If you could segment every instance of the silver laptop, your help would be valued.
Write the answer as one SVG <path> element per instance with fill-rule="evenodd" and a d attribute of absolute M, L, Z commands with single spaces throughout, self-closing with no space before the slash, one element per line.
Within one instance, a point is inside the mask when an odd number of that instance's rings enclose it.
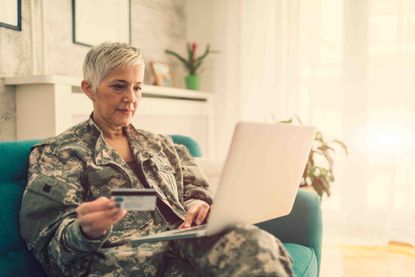
<path fill-rule="evenodd" d="M 246 223 L 253 224 L 287 215 L 291 212 L 301 179 L 311 148 L 315 133 L 315 127 L 281 124 L 272 124 L 239 122 L 235 128 L 231 144 L 221 177 L 207 224 L 186 229 L 171 230 L 151 235 L 133 239 L 131 243 L 141 243 L 155 241 L 194 238 L 213 235 L 237 225 Z"/>

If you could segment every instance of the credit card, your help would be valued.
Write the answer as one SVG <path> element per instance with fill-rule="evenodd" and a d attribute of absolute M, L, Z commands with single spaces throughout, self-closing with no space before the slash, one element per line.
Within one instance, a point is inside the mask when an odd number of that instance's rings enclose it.
<path fill-rule="evenodd" d="M 123 188 L 112 189 L 111 194 L 112 198 L 116 203 L 117 207 L 127 210 L 136 211 L 150 211 L 155 210 L 156 204 L 156 199 L 157 197 L 155 189 L 145 189 Z"/>

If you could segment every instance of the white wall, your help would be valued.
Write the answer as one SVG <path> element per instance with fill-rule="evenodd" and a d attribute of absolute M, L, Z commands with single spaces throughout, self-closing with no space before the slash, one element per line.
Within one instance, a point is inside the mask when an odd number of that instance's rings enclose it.
<path fill-rule="evenodd" d="M 190 41 L 196 41 L 203 45 L 210 43 L 213 49 L 221 51 L 219 54 L 212 55 L 205 70 L 202 74 L 202 88 L 213 92 L 215 104 L 214 109 L 214 157 L 218 159 L 224 159 L 229 145 L 234 125 L 240 117 L 240 50 L 240 35 L 239 31 L 241 22 L 240 13 L 241 6 L 240 1 L 216 0 L 209 1 L 199 0 L 188 0 L 186 5 L 187 15 L 187 39 Z"/>
<path fill-rule="evenodd" d="M 214 9 L 214 1 L 194 0 L 188 0 L 186 3 L 187 29 L 186 36 L 186 42 L 193 42 L 198 43 L 197 56 L 201 55 L 209 43 L 212 49 L 217 50 L 218 45 L 214 44 L 214 22 L 215 18 Z M 214 91 L 214 63 L 216 59 L 220 58 L 220 54 L 211 54 L 205 61 L 201 69 L 201 91 Z M 179 51 L 184 54 L 184 45 Z"/>

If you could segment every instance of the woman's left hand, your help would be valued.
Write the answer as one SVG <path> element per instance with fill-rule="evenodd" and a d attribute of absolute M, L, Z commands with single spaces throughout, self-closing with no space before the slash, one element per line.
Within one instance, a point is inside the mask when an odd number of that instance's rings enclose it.
<path fill-rule="evenodd" d="M 191 207 L 186 214 L 184 222 L 177 228 L 182 229 L 183 229 L 191 227 L 194 222 L 195 225 L 199 225 L 203 223 L 207 218 L 210 208 L 209 204 L 203 201 L 198 201 L 197 203 L 192 206 Z"/>

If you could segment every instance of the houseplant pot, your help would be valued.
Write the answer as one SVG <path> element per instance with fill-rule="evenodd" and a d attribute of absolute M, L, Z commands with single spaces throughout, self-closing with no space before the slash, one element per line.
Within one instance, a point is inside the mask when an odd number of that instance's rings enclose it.
<path fill-rule="evenodd" d="M 210 49 L 210 45 L 207 45 L 205 50 L 203 54 L 199 56 L 196 56 L 196 51 L 198 47 L 196 43 L 187 43 L 187 56 L 182 56 L 175 52 L 167 49 L 166 48 L 165 53 L 171 55 L 179 60 L 183 64 L 189 75 L 185 78 L 186 88 L 192 90 L 199 90 L 199 73 L 203 62 L 207 56 L 211 53 L 218 53 L 218 51 L 212 50 Z"/>
<path fill-rule="evenodd" d="M 199 75 L 193 74 L 186 76 L 185 80 L 186 84 L 186 88 L 190 90 L 199 90 L 200 86 L 199 79 Z"/>

